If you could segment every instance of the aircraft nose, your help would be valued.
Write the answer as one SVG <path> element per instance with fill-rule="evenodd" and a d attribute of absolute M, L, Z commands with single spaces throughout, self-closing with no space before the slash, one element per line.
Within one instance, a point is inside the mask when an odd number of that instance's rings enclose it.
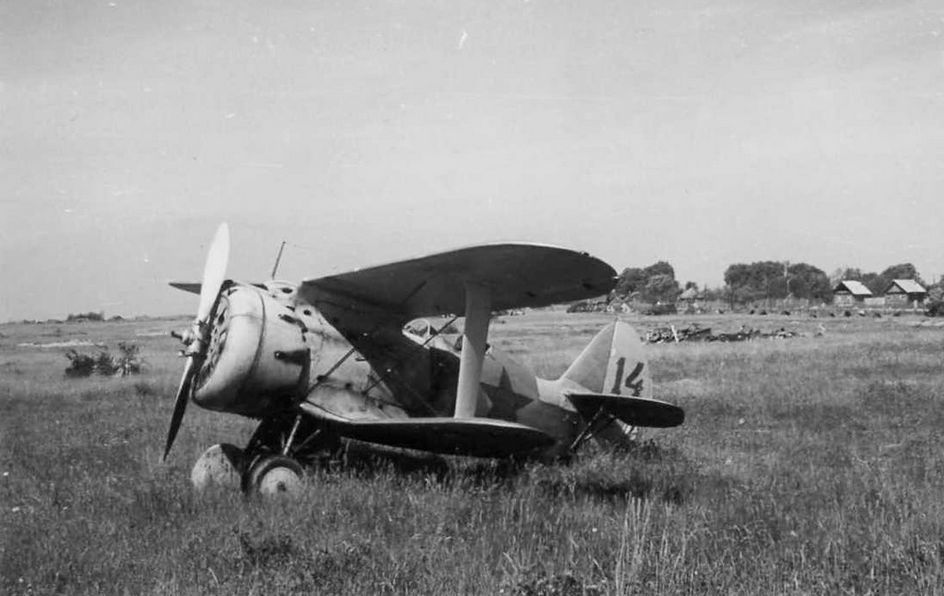
<path fill-rule="evenodd" d="M 272 399 L 298 397 L 306 388 L 310 354 L 304 334 L 289 311 L 266 292 L 247 284 L 236 284 L 221 294 L 211 327 L 204 361 L 196 375 L 193 401 L 206 409 L 253 416 L 262 414 Z"/>
<path fill-rule="evenodd" d="M 248 288 L 234 287 L 220 296 L 207 343 L 205 359 L 196 374 L 193 401 L 202 407 L 213 410 L 229 410 L 239 388 L 243 385 L 257 351 L 262 331 L 258 291 Z"/>

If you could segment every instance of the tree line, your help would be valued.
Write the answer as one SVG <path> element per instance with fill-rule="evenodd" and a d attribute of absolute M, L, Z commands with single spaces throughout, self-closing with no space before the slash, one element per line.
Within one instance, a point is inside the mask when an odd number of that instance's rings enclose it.
<path fill-rule="evenodd" d="M 881 295 L 895 279 L 913 279 L 923 286 L 927 287 L 912 263 L 904 263 L 889 267 L 880 273 L 871 272 L 863 273 L 859 268 L 847 268 L 836 271 L 840 280 L 853 280 L 861 282 L 875 295 Z"/>
<path fill-rule="evenodd" d="M 834 285 L 843 280 L 860 281 L 876 295 L 882 295 L 894 279 L 912 279 L 925 286 L 913 264 L 905 263 L 891 266 L 879 273 L 865 273 L 855 268 L 841 268 L 830 276 L 817 267 L 806 263 L 790 263 L 771 261 L 731 264 L 724 272 L 724 288 L 699 288 L 695 282 L 688 281 L 683 286 L 676 280 L 674 268 L 667 261 L 659 261 L 647 267 L 629 267 L 622 270 L 610 299 L 635 300 L 656 304 L 675 302 L 683 291 L 694 287 L 700 300 L 717 300 L 738 304 L 790 298 L 804 299 L 817 303 L 831 303 Z"/>

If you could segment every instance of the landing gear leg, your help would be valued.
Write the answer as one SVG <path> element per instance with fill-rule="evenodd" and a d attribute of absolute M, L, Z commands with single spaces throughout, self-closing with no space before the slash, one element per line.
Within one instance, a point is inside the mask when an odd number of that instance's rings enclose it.
<path fill-rule="evenodd" d="M 283 493 L 292 494 L 301 490 L 305 467 L 319 462 L 323 457 L 325 451 L 333 452 L 340 443 L 338 437 L 322 424 L 296 412 L 274 416 L 264 419 L 253 434 L 245 450 L 246 466 L 242 476 L 242 489 L 249 494 L 263 494 L 267 495 Z"/>
<path fill-rule="evenodd" d="M 570 447 L 571 453 L 575 453 L 579 449 L 582 444 L 607 427 L 616 419 L 606 413 L 602 407 L 597 411 L 581 432 L 572 443 Z"/>

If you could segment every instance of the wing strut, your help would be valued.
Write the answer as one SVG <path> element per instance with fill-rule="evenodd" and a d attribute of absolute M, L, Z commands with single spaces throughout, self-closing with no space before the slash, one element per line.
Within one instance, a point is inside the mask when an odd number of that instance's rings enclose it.
<path fill-rule="evenodd" d="M 480 390 L 480 382 L 486 348 L 488 329 L 491 312 L 491 293 L 487 287 L 466 281 L 465 288 L 465 319 L 454 418 L 474 418 Z"/>

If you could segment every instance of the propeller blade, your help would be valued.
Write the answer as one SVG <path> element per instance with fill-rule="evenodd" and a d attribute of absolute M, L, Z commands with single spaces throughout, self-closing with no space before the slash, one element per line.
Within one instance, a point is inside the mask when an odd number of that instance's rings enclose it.
<path fill-rule="evenodd" d="M 212 309 L 224 281 L 229 256 L 230 242 L 228 225 L 224 222 L 218 227 L 207 254 L 202 282 L 200 286 L 200 299 L 195 322 L 186 344 L 188 357 L 178 389 L 162 460 L 166 460 L 177 434 L 190 397 L 192 381 L 203 361 L 205 346 L 210 330 L 207 324 Z"/>
<path fill-rule="evenodd" d="M 229 256 L 230 242 L 228 225 L 224 222 L 218 228 L 207 254 L 200 292 L 200 300 L 196 318 L 199 322 L 206 322 L 224 280 Z"/>
<path fill-rule="evenodd" d="M 187 360 L 175 400 L 174 408 L 163 454 L 162 461 L 166 461 L 168 455 L 178 432 L 187 405 L 194 366 L 194 356 L 189 356 Z"/>

